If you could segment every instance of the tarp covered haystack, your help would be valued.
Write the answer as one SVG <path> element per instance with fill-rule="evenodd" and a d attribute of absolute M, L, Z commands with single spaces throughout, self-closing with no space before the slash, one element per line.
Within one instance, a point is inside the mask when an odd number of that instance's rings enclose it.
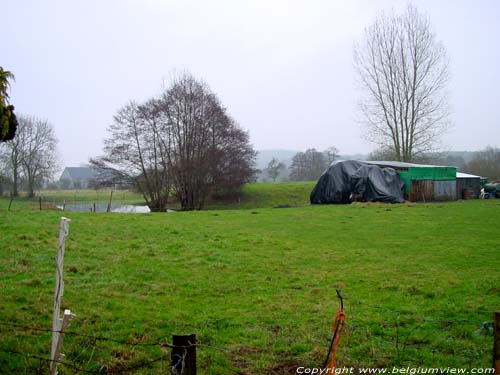
<path fill-rule="evenodd" d="M 404 183 L 394 169 L 390 168 L 381 168 L 377 166 L 357 161 L 349 160 L 351 161 L 340 161 L 332 163 L 319 179 L 310 196 L 311 204 L 347 204 L 352 202 L 353 195 L 359 196 L 361 200 L 371 202 L 378 201 L 388 203 L 400 203 L 404 202 Z"/>

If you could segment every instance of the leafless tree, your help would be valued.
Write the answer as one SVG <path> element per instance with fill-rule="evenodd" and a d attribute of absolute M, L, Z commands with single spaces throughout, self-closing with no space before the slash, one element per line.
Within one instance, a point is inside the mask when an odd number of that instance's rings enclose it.
<path fill-rule="evenodd" d="M 11 187 L 10 193 L 13 198 L 19 196 L 19 185 L 22 169 L 22 145 L 24 141 L 25 132 L 18 131 L 13 139 L 0 145 L 0 161 L 3 167 L 5 176 L 9 176 L 9 180 Z"/>
<path fill-rule="evenodd" d="M 327 160 L 327 163 L 330 164 L 338 157 L 339 150 L 336 147 L 332 146 L 331 146 L 324 151 L 324 154 Z"/>
<path fill-rule="evenodd" d="M 34 197 L 34 192 L 36 185 L 44 180 L 52 177 L 58 166 L 57 151 L 57 139 L 53 127 L 48 121 L 39 119 L 35 117 L 19 116 L 17 132 L 14 139 L 6 142 L 2 154 L 2 158 L 12 176 L 12 195 L 17 197 L 19 180 L 22 175 L 27 184 L 28 197 Z"/>
<path fill-rule="evenodd" d="M 284 163 L 273 157 L 271 161 L 268 164 L 265 170 L 268 176 L 275 182 L 278 177 L 282 171 L 287 167 Z"/>
<path fill-rule="evenodd" d="M 446 89 L 449 79 L 447 55 L 444 46 L 436 40 L 435 34 L 431 30 L 429 19 L 420 13 L 412 5 L 408 5 L 403 15 L 380 15 L 372 25 L 366 29 L 363 42 L 354 47 L 354 61 L 363 95 L 359 104 L 367 130 L 367 138 L 385 149 L 390 149 L 398 161 L 411 161 L 418 154 L 432 150 L 438 144 L 440 137 L 449 125 L 448 116 L 449 112 Z"/>
<path fill-rule="evenodd" d="M 97 171 L 96 179 L 101 185 L 112 184 L 134 184 L 138 190 L 142 192 L 147 204 L 154 210 L 165 209 L 170 193 L 170 183 L 167 165 L 167 154 L 163 148 L 168 146 L 168 141 L 163 140 L 161 116 L 157 100 L 151 100 L 141 105 L 131 102 L 120 109 L 114 117 L 113 122 L 108 129 L 110 136 L 104 141 L 105 145 L 104 149 L 105 155 L 99 158 L 91 159 L 90 163 Z"/>
<path fill-rule="evenodd" d="M 241 129 L 229 115 L 216 96 L 204 82 L 198 80 L 190 74 L 184 74 L 175 78 L 160 100 L 168 125 L 170 144 L 168 155 L 170 171 L 172 176 L 174 193 L 180 201 L 182 208 L 187 210 L 202 209 L 207 197 L 213 193 L 221 194 L 234 192 L 254 174 L 253 168 L 255 153 L 249 143 L 248 134 Z"/>

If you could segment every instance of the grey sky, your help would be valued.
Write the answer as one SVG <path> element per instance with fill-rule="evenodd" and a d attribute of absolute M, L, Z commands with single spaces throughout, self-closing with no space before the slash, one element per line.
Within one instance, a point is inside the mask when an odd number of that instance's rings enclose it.
<path fill-rule="evenodd" d="M 128 0 L 44 1 L 2 0 L 0 65 L 16 74 L 16 82 L 12 85 L 11 100 L 18 112 L 48 119 L 55 127 L 60 143 L 61 158 L 66 166 L 85 163 L 89 157 L 101 154 L 103 138 L 116 110 L 131 99 L 140 101 L 159 93 L 174 71 L 188 70 L 196 76 L 204 79 L 218 95 L 233 117 L 247 130 L 256 149 L 304 149 L 312 147 L 323 149 L 333 145 L 343 153 L 370 152 L 374 147 L 361 138 L 362 128 L 356 122 L 356 92 L 352 58 L 353 43 L 362 37 L 364 27 L 369 25 L 380 11 L 400 10 L 407 4 L 402 1 L 276 1 L 204 1 Z M 443 140 L 445 148 L 451 150 L 477 150 L 489 145 L 500 146 L 500 1 L 433 1 L 418 0 L 413 2 L 419 10 L 429 15 L 438 39 L 444 43 L 450 58 L 452 78 L 450 88 L 453 127 Z"/>

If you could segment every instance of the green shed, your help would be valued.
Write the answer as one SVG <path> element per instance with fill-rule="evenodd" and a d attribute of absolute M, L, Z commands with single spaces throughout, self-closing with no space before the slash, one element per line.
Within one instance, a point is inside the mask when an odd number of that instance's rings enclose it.
<path fill-rule="evenodd" d="M 366 163 L 374 164 L 383 167 L 389 167 L 395 169 L 401 178 L 405 183 L 405 198 L 411 201 L 417 202 L 421 201 L 425 202 L 430 201 L 445 201 L 457 199 L 456 184 L 457 167 L 428 165 L 391 161 L 369 161 Z"/>

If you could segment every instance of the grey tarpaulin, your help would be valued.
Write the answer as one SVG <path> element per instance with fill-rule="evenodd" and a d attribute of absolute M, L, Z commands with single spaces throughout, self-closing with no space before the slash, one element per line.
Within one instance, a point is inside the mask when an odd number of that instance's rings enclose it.
<path fill-rule="evenodd" d="M 377 166 L 357 161 L 350 160 L 348 161 L 340 161 L 332 163 L 319 179 L 310 196 L 310 202 L 313 204 L 344 204 L 351 203 L 353 194 L 359 195 L 365 201 L 379 201 L 389 203 L 400 203 L 404 202 L 404 183 L 394 169 L 390 168 L 381 168 Z"/>

